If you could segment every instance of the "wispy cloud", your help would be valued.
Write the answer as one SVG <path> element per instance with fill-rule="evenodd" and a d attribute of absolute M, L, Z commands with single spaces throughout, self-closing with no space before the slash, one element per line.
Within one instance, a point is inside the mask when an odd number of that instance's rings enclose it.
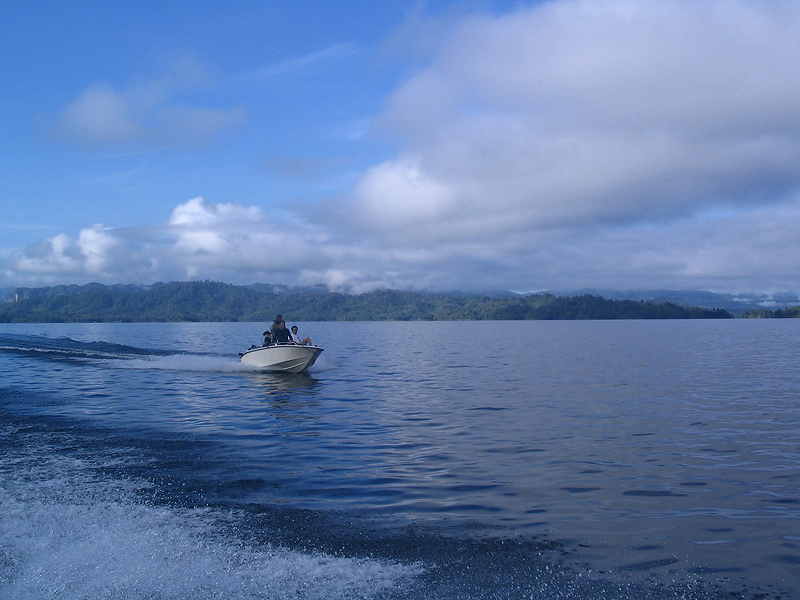
<path fill-rule="evenodd" d="M 242 108 L 218 109 L 187 105 L 181 98 L 187 93 L 208 84 L 209 76 L 195 61 L 187 59 L 170 63 L 170 68 L 160 77 L 134 83 L 118 89 L 103 81 L 94 83 L 85 89 L 57 114 L 44 117 L 45 130 L 56 139 L 88 148 L 131 147 L 162 145 L 177 147 L 203 145 L 221 133 L 235 129 L 246 122 L 246 114 Z"/>
<path fill-rule="evenodd" d="M 275 78 L 293 75 L 304 75 L 312 72 L 317 68 L 352 57 L 360 53 L 359 47 L 352 43 L 344 42 L 335 44 L 305 55 L 293 57 L 282 61 L 262 66 L 241 74 L 238 79 L 242 81 L 255 82 L 271 80 Z"/>

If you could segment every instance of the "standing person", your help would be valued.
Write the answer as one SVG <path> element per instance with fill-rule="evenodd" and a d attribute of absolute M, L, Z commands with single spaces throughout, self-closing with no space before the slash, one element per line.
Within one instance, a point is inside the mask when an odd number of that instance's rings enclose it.
<path fill-rule="evenodd" d="M 277 330 L 279 323 L 283 321 L 282 315 L 278 314 L 273 322 L 270 326 L 270 333 L 273 343 L 275 343 L 275 331 Z"/>
<path fill-rule="evenodd" d="M 296 325 L 291 327 L 291 335 L 292 339 L 296 344 L 305 345 L 313 345 L 308 335 L 301 340 L 298 332 L 298 328 Z"/>

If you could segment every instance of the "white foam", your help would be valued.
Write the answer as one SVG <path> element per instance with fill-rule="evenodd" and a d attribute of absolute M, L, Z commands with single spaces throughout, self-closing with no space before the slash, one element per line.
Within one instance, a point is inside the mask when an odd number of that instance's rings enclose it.
<path fill-rule="evenodd" d="M 324 352 L 317 358 L 314 364 L 310 366 L 307 370 L 308 373 L 315 373 L 322 372 L 330 370 L 335 369 L 337 365 L 334 359 Z"/>
<path fill-rule="evenodd" d="M 362 559 L 333 557 L 321 554 L 306 554 L 270 546 L 254 546 L 223 532 L 222 522 L 236 517 L 211 510 L 184 510 L 147 504 L 137 499 L 143 482 L 94 478 L 79 461 L 49 458 L 43 460 L 44 453 L 38 457 L 11 456 L 0 468 L 0 597 L 11 600 L 113 598 L 206 599 L 210 598 L 295 599 L 369 598 L 389 588 L 405 584 L 422 572 L 421 566 Z"/>
<path fill-rule="evenodd" d="M 154 356 L 138 359 L 125 359 L 104 361 L 103 364 L 111 368 L 153 370 L 163 370 L 209 372 L 247 372 L 255 370 L 253 367 L 243 364 L 238 358 L 221 356 L 207 355 L 175 354 L 164 356 Z"/>

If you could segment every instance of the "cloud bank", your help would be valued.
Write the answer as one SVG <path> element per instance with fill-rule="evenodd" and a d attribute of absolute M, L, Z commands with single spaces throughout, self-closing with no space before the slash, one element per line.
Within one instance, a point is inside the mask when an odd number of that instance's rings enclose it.
<path fill-rule="evenodd" d="M 273 222 L 259 207 L 211 203 L 198 198 L 178 205 L 167 223 L 133 231 L 88 227 L 75 236 L 57 235 L 7 261 L 9 279 L 72 277 L 141 280 L 205 277 L 225 280 L 327 285 L 357 291 L 384 286 L 419 289 L 543 289 L 679 287 L 729 291 L 797 290 L 800 257 L 800 60 L 800 3 L 778 0 L 679 0 L 644 2 L 620 0 L 559 0 L 500 15 L 473 15 L 444 28 L 426 65 L 397 87 L 376 121 L 401 143 L 397 155 L 364 171 L 351 194 L 307 213 L 287 211 L 282 222 Z M 77 127 L 89 142 L 142 136 L 142 105 L 154 115 L 163 101 L 148 102 L 101 87 L 88 90 L 62 113 L 62 125 L 81 124 L 82 109 L 94 104 L 92 126 Z"/>
<path fill-rule="evenodd" d="M 584 225 L 633 223 L 689 215 L 714 205 L 755 206 L 780 199 L 797 186 L 800 151 L 800 63 L 800 7 L 796 3 L 759 1 L 598 2 L 584 1 L 550 2 L 500 18 L 472 17 L 456 26 L 429 67 L 396 90 L 383 119 L 405 142 L 404 155 L 373 168 L 364 178 L 357 201 L 366 227 L 397 233 L 396 221 L 415 225 L 434 238 L 482 229 L 500 234 Z M 434 215 L 447 216 L 445 229 Z M 406 200 L 397 203 L 396 194 L 405 192 Z M 394 217 L 387 221 L 385 206 Z"/>

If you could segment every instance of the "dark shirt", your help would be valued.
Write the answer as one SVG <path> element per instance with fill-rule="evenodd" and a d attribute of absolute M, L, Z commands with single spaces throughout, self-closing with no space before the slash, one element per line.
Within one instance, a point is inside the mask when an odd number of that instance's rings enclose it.
<path fill-rule="evenodd" d="M 273 335 L 272 339 L 273 343 L 288 343 L 292 341 L 289 330 L 284 327 L 282 328 L 276 328 Z"/>

